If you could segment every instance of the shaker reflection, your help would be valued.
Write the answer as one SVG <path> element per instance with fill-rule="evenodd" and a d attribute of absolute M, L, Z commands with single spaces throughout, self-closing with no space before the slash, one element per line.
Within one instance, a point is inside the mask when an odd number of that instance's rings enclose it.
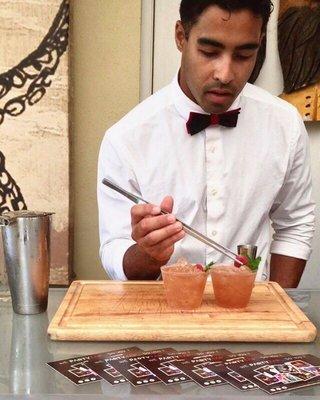
<path fill-rule="evenodd" d="M 47 313 L 32 315 L 21 315 L 12 313 L 12 335 L 10 357 L 10 392 L 16 394 L 21 393 L 25 394 L 38 393 L 52 393 L 54 382 L 54 378 L 52 373 L 45 362 L 52 360 L 52 354 L 49 352 L 47 338 L 48 317 Z"/>

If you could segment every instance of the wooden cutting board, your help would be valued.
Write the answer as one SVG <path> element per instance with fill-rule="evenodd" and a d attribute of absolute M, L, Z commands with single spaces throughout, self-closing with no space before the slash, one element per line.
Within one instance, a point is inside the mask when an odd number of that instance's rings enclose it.
<path fill-rule="evenodd" d="M 259 342 L 309 342 L 314 340 L 316 336 L 316 328 L 276 282 L 256 283 L 249 305 L 244 311 L 226 309 L 215 306 L 212 286 L 209 282 L 206 287 L 202 306 L 198 310 L 190 311 L 174 311 L 167 306 L 164 295 L 163 282 L 126 282 L 104 281 L 74 281 L 68 290 L 48 329 L 48 333 L 53 340 L 94 341 L 232 341 Z"/>

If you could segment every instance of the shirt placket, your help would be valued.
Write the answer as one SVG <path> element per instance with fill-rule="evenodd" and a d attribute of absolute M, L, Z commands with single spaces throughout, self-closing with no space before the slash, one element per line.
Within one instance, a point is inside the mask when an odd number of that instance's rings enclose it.
<path fill-rule="evenodd" d="M 222 224 L 223 210 L 223 176 L 224 166 L 221 127 L 209 127 L 206 131 L 206 165 L 207 187 L 207 221 L 206 225 L 207 231 L 207 236 L 217 242 L 222 244 L 223 238 Z M 220 253 L 210 247 L 206 247 L 206 264 L 212 261 L 216 261 L 221 257 Z"/>

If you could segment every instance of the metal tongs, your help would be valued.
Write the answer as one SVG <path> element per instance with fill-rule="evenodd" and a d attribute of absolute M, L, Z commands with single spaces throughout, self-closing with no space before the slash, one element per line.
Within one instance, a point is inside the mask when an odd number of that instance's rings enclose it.
<path fill-rule="evenodd" d="M 237 259 L 237 254 L 231 251 L 231 250 L 216 242 L 189 226 L 177 218 L 176 221 L 181 223 L 185 232 L 196 239 L 215 249 L 217 251 L 223 254 L 229 258 L 237 262 L 238 264 L 243 265 L 241 261 Z M 103 184 L 123 195 L 138 205 L 140 201 L 147 204 L 152 204 L 139 196 L 131 193 L 120 187 L 116 184 L 108 179 L 104 178 L 102 181 Z M 161 209 L 161 214 L 169 214 L 169 213 Z"/>

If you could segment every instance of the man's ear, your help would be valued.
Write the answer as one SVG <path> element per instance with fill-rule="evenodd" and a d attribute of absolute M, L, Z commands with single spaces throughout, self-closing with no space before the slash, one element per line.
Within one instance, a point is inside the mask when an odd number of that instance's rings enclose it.
<path fill-rule="evenodd" d="M 176 45 L 179 51 L 181 52 L 187 39 L 186 40 L 186 36 L 184 28 L 181 21 L 177 21 L 176 23 L 175 30 L 175 37 Z"/>

